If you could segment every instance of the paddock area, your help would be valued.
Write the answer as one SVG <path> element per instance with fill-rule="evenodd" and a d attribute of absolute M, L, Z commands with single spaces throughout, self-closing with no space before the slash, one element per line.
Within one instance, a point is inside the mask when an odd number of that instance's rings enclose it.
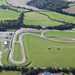
<path fill-rule="evenodd" d="M 23 40 L 24 40 L 25 49 L 26 49 L 29 61 L 33 62 L 31 64 L 31 66 L 40 67 L 46 67 L 50 66 L 54 67 L 52 66 L 65 67 L 69 67 L 67 66 L 71 67 L 75 67 L 74 63 L 75 65 L 75 43 L 71 44 L 73 43 L 56 42 L 52 40 L 49 40 L 42 38 L 30 35 L 27 35 L 26 37 L 26 34 Z"/>

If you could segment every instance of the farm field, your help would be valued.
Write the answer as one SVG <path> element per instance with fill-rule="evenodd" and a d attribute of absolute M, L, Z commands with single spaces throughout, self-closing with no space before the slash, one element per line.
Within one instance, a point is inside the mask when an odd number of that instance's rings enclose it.
<path fill-rule="evenodd" d="M 2 63 L 2 65 L 11 65 L 24 66 L 29 63 L 30 63 L 28 67 L 28 68 L 31 67 L 60 67 L 64 68 L 69 67 L 74 67 L 75 69 L 75 31 L 69 30 L 71 31 L 55 31 L 57 30 L 52 31 L 48 31 L 44 33 L 42 37 L 41 36 L 42 32 L 43 32 L 45 31 L 43 30 L 40 32 L 36 32 L 36 31 L 35 29 L 35 32 L 30 32 L 33 30 L 30 30 L 25 33 L 28 33 L 39 35 L 39 37 L 31 35 L 25 35 L 23 39 L 18 35 L 22 35 L 21 34 L 17 35 L 17 37 L 15 43 L 12 44 L 15 44 L 14 49 L 14 51 L 12 55 L 12 59 L 9 59 L 9 57 L 11 54 L 11 52 L 8 50 L 13 50 L 11 46 L 10 46 L 11 44 L 10 42 L 8 45 L 11 47 L 6 48 L 5 41 L 7 36 L 5 37 L 3 41 L 1 39 L 0 41 L 2 41 L 2 43 L 0 43 L 0 52 L 2 52 L 2 59 L 0 59 L 0 63 Z M 24 13 L 24 20 L 23 20 L 25 25 L 33 25 L 50 26 L 55 26 L 64 25 L 63 21 L 68 23 L 72 23 L 75 24 L 75 16 L 71 16 L 59 13 L 52 11 L 42 11 L 38 12 L 34 11 L 32 12 Z M 0 8 L 0 21 L 9 20 L 17 20 L 21 12 L 17 12 L 9 9 L 2 10 L 4 9 Z M 24 57 L 22 57 L 22 53 L 20 52 L 24 49 L 22 49 L 23 45 L 25 46 L 24 47 L 25 53 L 23 52 L 25 54 L 25 63 L 16 65 L 15 61 L 19 63 Z M 20 73 L 18 72 L 0 72 L 0 75 L 20 75 Z M 0 5 L 5 4 L 6 4 L 5 0 L 0 0 Z M 19 36 L 21 41 L 20 43 L 19 41 Z M 14 30 L 13 28 L 13 32 L 17 32 Z M 12 37 L 11 41 L 12 43 L 13 38 Z M 8 41 L 7 43 L 11 40 L 9 39 L 10 40 L 7 39 Z M 41 30 L 37 30 L 38 31 L 39 31 Z M 22 32 L 24 33 L 26 32 Z M 22 46 L 22 42 L 23 44 Z M 10 54 L 8 53 L 10 52 Z M 41 13 L 43 14 L 40 14 Z M 11 33 L 11 30 L 10 31 Z"/>
<path fill-rule="evenodd" d="M 40 25 L 43 26 L 41 25 L 48 26 L 57 26 L 62 24 L 62 23 L 51 20 L 46 16 L 38 13 L 36 12 L 29 12 L 25 14 L 25 21 L 24 21 L 26 25 Z"/>
<path fill-rule="evenodd" d="M 15 44 L 14 51 L 14 60 L 19 61 L 23 58 L 20 56 L 22 56 L 21 53 L 21 49 L 20 44 L 16 42 Z"/>
<path fill-rule="evenodd" d="M 17 72 L 0 72 L 0 75 L 19 75 L 21 73 Z"/>
<path fill-rule="evenodd" d="M 9 63 L 8 58 L 8 50 L 5 46 L 3 42 L 3 41 L 0 40 L 0 52 L 2 52 L 2 59 L 0 59 L 1 60 L 0 63 L 4 65 L 8 64 Z"/>
<path fill-rule="evenodd" d="M 27 51 L 28 59 L 29 60 L 32 62 L 31 66 L 42 67 L 46 67 L 50 66 L 54 67 L 52 66 L 65 67 L 69 67 L 67 66 L 71 67 L 75 67 L 75 45 L 74 47 L 75 44 L 73 43 L 74 44 L 70 43 L 64 43 L 52 41 L 51 40 L 49 41 L 50 40 L 45 40 L 34 36 L 28 35 L 24 37 L 24 43 L 26 51 Z"/>
<path fill-rule="evenodd" d="M 45 36 L 49 37 L 50 36 L 61 37 L 74 38 L 75 38 L 75 32 L 73 31 L 64 31 L 52 30 L 54 31 L 49 31 L 45 33 Z"/>
<path fill-rule="evenodd" d="M 19 13 L 9 10 L 4 10 L 0 9 L 0 21 L 3 20 L 10 20 L 17 19 L 19 15 Z"/>
<path fill-rule="evenodd" d="M 24 23 L 28 25 L 32 25 L 30 24 L 35 25 L 44 25 L 49 26 L 47 25 L 54 26 L 61 25 L 62 23 L 48 19 L 48 17 L 44 15 L 40 14 L 36 12 L 28 12 L 30 13 L 25 13 L 25 18 Z M 59 13 L 51 11 L 42 11 L 44 12 L 40 11 L 42 13 L 47 14 L 50 18 L 63 21 L 70 23 L 75 23 L 74 18 L 75 20 L 75 17 L 66 15 Z M 16 19 L 19 15 L 19 13 L 11 10 L 4 10 L 0 9 L 0 20 L 5 20 L 10 19 L 11 20 L 12 19 Z M 6 0 L 0 0 L 0 4 L 6 3 Z M 5 14 L 5 12 L 6 12 L 6 13 Z"/>
<path fill-rule="evenodd" d="M 29 12 L 25 14 L 25 18 L 24 23 L 26 23 L 28 25 L 44 25 L 49 26 L 47 25 L 52 26 L 57 26 L 63 24 L 63 23 L 55 21 L 54 21 L 55 20 L 62 21 L 69 23 L 74 23 L 75 25 L 75 20 L 74 22 L 75 17 L 67 15 L 66 15 L 59 13 L 51 11 L 43 11 L 45 12 L 40 12 L 47 15 L 50 17 L 49 19 L 48 17 L 47 16 L 40 14 L 37 12 Z M 50 21 L 50 18 L 52 18 L 51 19 Z M 53 20 L 52 19 L 55 19 Z"/>
<path fill-rule="evenodd" d="M 5 65 L 9 64 L 8 52 L 3 52 L 2 59 L 1 61 L 3 65 Z"/>
<path fill-rule="evenodd" d="M 47 14 L 48 16 L 54 19 L 67 22 L 70 23 L 75 23 L 74 18 L 75 20 L 75 17 L 63 14 L 51 11 L 47 12 L 41 12 Z"/>
<path fill-rule="evenodd" d="M 0 0 L 0 5 L 6 4 L 6 0 Z"/>

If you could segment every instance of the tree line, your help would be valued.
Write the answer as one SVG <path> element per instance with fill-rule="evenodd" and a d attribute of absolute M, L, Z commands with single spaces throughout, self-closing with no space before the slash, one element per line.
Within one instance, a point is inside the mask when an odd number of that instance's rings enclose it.
<path fill-rule="evenodd" d="M 5 66 L 0 66 L 0 72 L 4 71 L 8 72 L 6 71 L 17 71 L 22 73 L 22 75 L 38 75 L 36 74 L 45 72 L 56 73 L 61 73 L 61 72 L 69 74 L 70 73 L 71 73 L 75 74 L 75 68 L 51 68 L 53 67 L 41 68 L 40 67 L 36 68 L 32 67 L 28 68 L 24 66 L 19 66 L 13 65 L 15 66 L 11 65 L 13 66 L 9 65 L 3 65 Z"/>
<path fill-rule="evenodd" d="M 14 29 L 18 29 L 22 27 L 23 27 L 24 23 L 23 25 L 24 15 L 24 13 L 21 13 L 17 20 L 6 20 L 2 21 L 1 19 L 0 24 L 0 32 L 1 30 Z"/>
<path fill-rule="evenodd" d="M 40 9 L 51 10 L 56 11 L 60 11 L 64 8 L 68 8 L 70 3 L 72 3 L 65 0 L 40 0 L 42 1 L 38 0 L 32 0 L 30 1 L 26 4 Z"/>
<path fill-rule="evenodd" d="M 75 24 L 70 23 L 66 23 L 66 24 L 55 26 L 47 26 L 43 25 L 45 26 L 41 25 L 24 25 L 24 28 L 29 28 L 40 29 L 38 30 L 42 29 L 55 30 L 73 30 L 71 29 L 75 28 Z"/>

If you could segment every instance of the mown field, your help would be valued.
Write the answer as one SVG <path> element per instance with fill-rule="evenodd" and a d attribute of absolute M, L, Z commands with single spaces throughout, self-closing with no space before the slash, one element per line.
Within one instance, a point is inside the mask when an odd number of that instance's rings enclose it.
<path fill-rule="evenodd" d="M 47 40 L 41 39 L 37 37 L 29 35 L 28 35 L 24 37 L 24 43 L 26 52 L 27 50 L 28 60 L 30 60 L 32 62 L 31 66 L 40 67 L 47 67 L 51 66 L 54 67 L 52 66 L 65 67 L 75 67 L 75 44 L 73 43 L 74 44 L 71 43 L 57 42 Z"/>
<path fill-rule="evenodd" d="M 73 31 L 57 31 L 53 30 L 55 31 L 49 31 L 45 33 L 45 36 L 49 37 L 50 36 L 61 37 L 74 38 L 75 38 L 75 32 Z"/>
<path fill-rule="evenodd" d="M 2 52 L 2 59 L 0 59 L 1 63 L 4 64 L 8 64 L 8 50 L 5 46 L 3 41 L 1 41 L 2 39 L 0 41 L 0 52 Z"/>
<path fill-rule="evenodd" d="M 37 12 L 30 12 L 25 14 L 25 18 L 24 22 L 28 25 L 44 25 L 49 26 L 47 25 L 51 26 L 55 26 L 63 24 L 63 23 L 55 21 L 54 20 L 62 21 L 69 23 L 75 23 L 74 18 L 75 20 L 75 17 L 66 15 L 63 14 L 50 11 L 41 12 L 43 11 L 40 12 L 43 13 L 49 16 L 50 18 L 47 17 L 47 16 L 40 14 Z M 51 19 L 55 19 L 53 20 Z"/>
<path fill-rule="evenodd" d="M 19 13 L 18 12 L 6 9 L 1 9 L 0 7 L 0 21 L 3 20 L 10 20 L 17 19 L 19 15 Z M 0 5 L 6 5 L 6 1 L 8 0 L 0 0 Z"/>
<path fill-rule="evenodd" d="M 17 19 L 19 15 L 19 13 L 9 10 L 4 10 L 0 9 L 0 20 L 10 20 Z"/>
<path fill-rule="evenodd" d="M 6 0 L 0 0 L 0 5 L 6 4 Z"/>
<path fill-rule="evenodd" d="M 41 12 L 47 14 L 48 16 L 54 19 L 67 22 L 70 23 L 75 23 L 74 18 L 75 20 L 75 17 L 63 14 L 51 11 L 47 12 Z"/>
<path fill-rule="evenodd" d="M 21 50 L 22 50 L 19 42 L 17 43 L 15 43 L 14 51 L 13 56 L 14 54 L 14 60 L 19 61 L 23 60 L 22 59 L 22 55 Z"/>
<path fill-rule="evenodd" d="M 20 73 L 18 72 L 0 72 L 0 75 L 20 75 Z"/>
<path fill-rule="evenodd" d="M 75 67 L 75 43 L 70 43 L 58 42 L 46 40 L 33 36 L 29 35 L 27 36 L 25 36 L 23 40 L 24 42 L 25 49 L 27 53 L 28 59 L 28 61 L 30 61 L 33 63 L 29 66 L 40 67 L 47 67 L 51 66 L 54 67 L 52 66 L 65 67 Z M 34 12 L 25 13 L 24 20 L 24 24 L 29 25 L 37 25 L 52 26 L 57 26 L 63 24 L 63 23 L 52 20 L 53 19 L 63 21 L 70 23 L 74 23 L 75 25 L 75 17 L 66 15 L 59 13 L 58 13 L 51 11 L 40 11 L 40 12 L 45 14 L 49 16 L 51 18 L 49 18 L 46 16 L 34 11 Z M 10 20 L 17 19 L 19 16 L 20 12 L 16 12 L 11 10 L 4 10 L 0 9 L 0 21 L 3 20 Z M 68 32 L 60 31 L 56 32 L 50 31 L 51 32 L 47 32 L 46 36 L 54 36 L 63 37 L 61 36 L 70 37 L 75 37 L 75 32 Z M 19 44 L 15 44 L 15 54 L 14 52 L 15 58 L 13 59 L 19 60 L 21 59 L 20 54 L 20 46 Z M 2 62 L 4 64 L 9 64 L 8 57 L 7 59 L 8 55 L 8 52 L 4 52 L 6 53 L 3 53 Z M 17 73 L 11 72 L 13 73 L 7 72 L 3 72 L 5 73 L 0 73 L 0 75 L 20 75 Z M 0 4 L 5 4 L 5 0 L 0 0 Z M 17 57 L 16 55 L 17 53 Z"/>
<path fill-rule="evenodd" d="M 25 19 L 24 23 L 28 25 L 40 25 L 43 26 L 41 25 L 48 26 L 55 26 L 63 24 L 62 23 L 51 20 L 46 16 L 38 13 L 36 12 L 30 12 L 25 14 Z"/>

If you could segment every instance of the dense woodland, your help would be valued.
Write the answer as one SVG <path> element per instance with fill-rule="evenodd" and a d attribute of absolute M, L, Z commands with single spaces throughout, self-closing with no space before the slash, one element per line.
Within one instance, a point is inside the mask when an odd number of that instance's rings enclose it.
<path fill-rule="evenodd" d="M 28 68 L 24 66 L 17 66 L 13 65 L 15 66 L 5 65 L 4 66 L 0 66 L 0 72 L 4 71 L 8 72 L 6 71 L 17 71 L 22 73 L 22 75 L 38 75 L 36 74 L 45 72 L 56 73 L 62 73 L 60 72 L 68 74 L 71 73 L 73 73 L 75 75 L 75 68 L 68 68 L 70 67 L 66 68 L 53 68 L 49 67 L 45 68 L 39 68 L 39 67 L 35 69 L 35 68 L 32 67 Z"/>
<path fill-rule="evenodd" d="M 27 5 L 29 5 L 42 9 L 50 10 L 59 11 L 63 9 L 64 8 L 68 8 L 68 5 L 72 2 L 68 2 L 65 0 L 32 0 L 28 2 Z"/>

